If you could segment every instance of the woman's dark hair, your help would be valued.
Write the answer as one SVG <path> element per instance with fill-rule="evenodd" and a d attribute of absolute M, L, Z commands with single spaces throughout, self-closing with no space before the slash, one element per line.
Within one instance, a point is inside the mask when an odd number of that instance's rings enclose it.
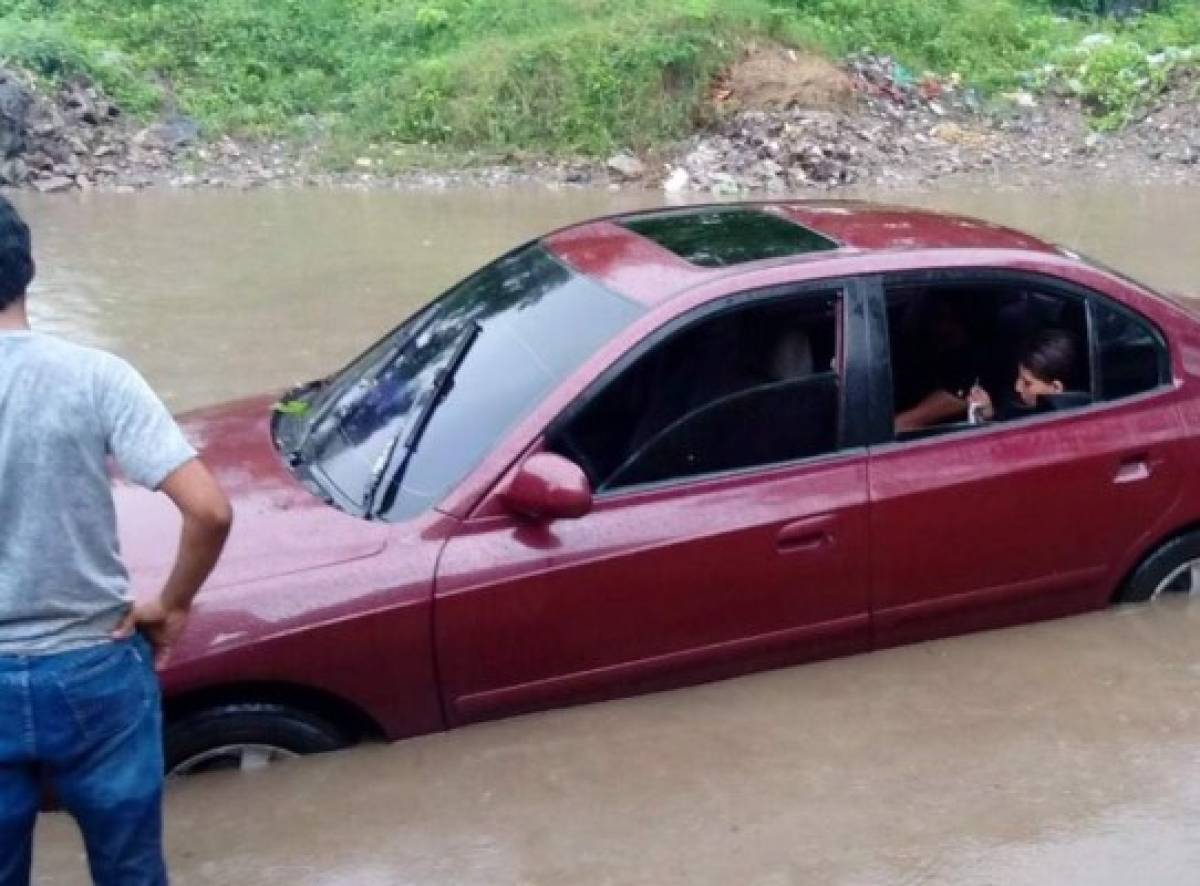
<path fill-rule="evenodd" d="M 0 196 L 0 310 L 5 309 L 24 295 L 34 273 L 34 264 L 31 252 L 31 238 L 29 229 L 12 206 L 4 197 Z"/>
<path fill-rule="evenodd" d="M 1065 387 L 1071 387 L 1075 380 L 1078 349 L 1074 336 L 1067 332 L 1057 329 L 1048 329 L 1035 334 L 1024 343 L 1019 354 L 1019 363 L 1042 382 L 1061 381 Z"/>

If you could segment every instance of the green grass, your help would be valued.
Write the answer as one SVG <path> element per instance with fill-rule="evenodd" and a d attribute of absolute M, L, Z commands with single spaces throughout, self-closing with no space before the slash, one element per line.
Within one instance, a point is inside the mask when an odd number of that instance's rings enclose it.
<path fill-rule="evenodd" d="M 599 154 L 620 147 L 644 148 L 688 132 L 703 111 L 709 79 L 749 41 L 770 39 L 840 55 L 863 49 L 892 54 L 916 71 L 956 72 L 985 92 L 1027 84 L 1044 65 L 1054 62 L 1082 91 L 1101 121 L 1119 123 L 1160 78 L 1145 56 L 1162 48 L 1200 45 L 1200 13 L 1194 0 L 1179 0 L 1164 13 L 1143 17 L 1130 25 L 1054 13 L 1048 0 L 252 0 L 9 0 L 0 14 L 0 56 L 51 80 L 82 74 L 95 78 L 135 115 L 171 106 L 198 118 L 210 134 L 237 132 L 269 135 L 332 132 L 339 146 L 385 142 L 426 143 L 453 148 Z M 1117 42 L 1084 58 L 1073 51 L 1081 37 L 1099 28 L 1118 35 Z M 1081 9 L 1094 0 L 1067 0 Z"/>

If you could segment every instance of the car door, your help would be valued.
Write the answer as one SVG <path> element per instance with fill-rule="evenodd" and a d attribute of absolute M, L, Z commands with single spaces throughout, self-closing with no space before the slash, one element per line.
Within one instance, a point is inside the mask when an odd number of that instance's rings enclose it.
<path fill-rule="evenodd" d="M 1177 494 L 1182 469 L 1179 418 L 1164 342 L 1149 322 L 1101 296 L 1057 281 L 1028 275 L 974 275 L 957 279 L 943 274 L 936 278 L 941 285 L 1014 286 L 1054 308 L 1054 299 L 1063 298 L 1056 322 L 1067 325 L 1075 315 L 1086 344 L 1089 405 L 975 426 L 956 425 L 913 439 L 890 439 L 871 445 L 870 467 L 873 631 L 879 646 L 1076 612 L 1104 605 L 1120 577 L 1116 569 L 1139 543 L 1150 537 Z M 872 294 L 882 302 L 890 291 L 880 286 Z"/>
<path fill-rule="evenodd" d="M 864 649 L 868 643 L 866 459 L 857 422 L 848 417 L 847 404 L 865 384 L 865 366 L 854 343 L 863 330 L 860 311 L 846 310 L 862 293 L 829 283 L 815 290 L 754 293 L 701 309 L 669 323 L 602 374 L 535 446 L 559 452 L 585 465 L 597 487 L 592 511 L 582 518 L 537 525 L 508 516 L 487 501 L 448 544 L 439 566 L 435 600 L 438 662 L 450 722 L 666 686 L 782 663 Z M 786 331 L 790 318 L 804 318 L 798 333 Z"/>

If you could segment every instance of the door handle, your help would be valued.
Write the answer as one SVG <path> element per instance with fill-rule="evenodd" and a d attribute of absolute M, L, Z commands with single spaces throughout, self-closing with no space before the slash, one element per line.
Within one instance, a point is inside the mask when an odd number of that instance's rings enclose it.
<path fill-rule="evenodd" d="M 1124 458 L 1120 461 L 1112 481 L 1116 484 L 1124 484 L 1146 480 L 1151 477 L 1155 463 L 1147 454 L 1140 454 Z"/>
<path fill-rule="evenodd" d="M 780 529 L 777 538 L 777 548 L 782 553 L 811 552 L 825 549 L 834 545 L 834 535 L 832 531 L 836 524 L 836 518 L 829 516 L 823 516 L 800 520 L 786 525 Z"/>

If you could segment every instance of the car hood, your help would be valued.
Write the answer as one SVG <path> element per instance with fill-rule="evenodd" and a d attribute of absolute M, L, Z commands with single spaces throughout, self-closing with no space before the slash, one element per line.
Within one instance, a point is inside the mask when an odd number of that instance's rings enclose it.
<path fill-rule="evenodd" d="M 315 498 L 291 474 L 274 449 L 270 431 L 272 397 L 258 397 L 180 415 L 179 423 L 232 502 L 235 523 L 221 560 L 206 586 L 211 589 L 299 572 L 373 556 L 383 550 L 388 527 L 353 517 Z M 118 480 L 114 487 L 122 552 L 139 595 L 157 592 L 174 561 L 181 523 L 180 515 L 165 495 L 149 492 Z"/>

